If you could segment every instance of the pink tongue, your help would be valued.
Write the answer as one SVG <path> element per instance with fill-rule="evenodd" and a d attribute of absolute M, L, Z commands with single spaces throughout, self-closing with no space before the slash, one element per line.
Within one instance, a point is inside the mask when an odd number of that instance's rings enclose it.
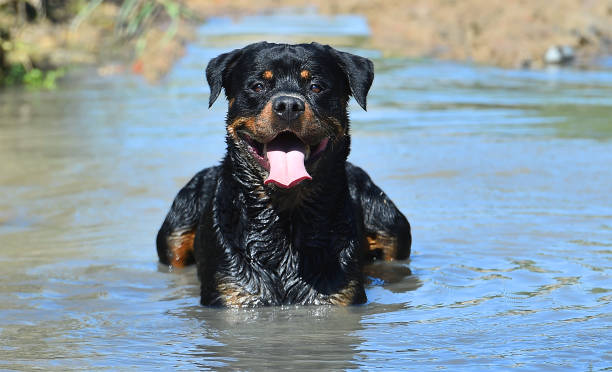
<path fill-rule="evenodd" d="M 304 167 L 305 149 L 303 143 L 289 143 L 279 139 L 271 142 L 268 146 L 267 156 L 270 166 L 268 178 L 264 182 L 264 184 L 273 183 L 283 188 L 290 188 L 296 185 L 306 179 L 312 179 Z"/>

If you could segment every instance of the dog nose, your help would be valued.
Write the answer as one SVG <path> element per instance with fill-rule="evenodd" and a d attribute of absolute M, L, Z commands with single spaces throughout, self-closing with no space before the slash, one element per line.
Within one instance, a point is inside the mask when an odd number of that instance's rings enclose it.
<path fill-rule="evenodd" d="M 278 116 L 287 121 L 295 120 L 297 118 L 303 113 L 305 109 L 305 105 L 304 101 L 296 97 L 290 96 L 281 96 L 274 99 L 272 106 L 274 111 Z"/>

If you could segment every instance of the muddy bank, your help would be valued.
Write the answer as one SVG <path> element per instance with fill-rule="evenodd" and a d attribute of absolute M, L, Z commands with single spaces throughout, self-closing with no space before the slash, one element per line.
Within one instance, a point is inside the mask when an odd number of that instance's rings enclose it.
<path fill-rule="evenodd" d="M 135 2 L 101 2 L 90 9 L 84 9 L 86 3 L 76 1 L 63 3 L 59 15 L 38 14 L 35 5 L 49 2 L 17 0 L 0 0 L 0 80 L 5 80 L 10 74 L 38 70 L 46 71 L 71 65 L 87 63 L 104 65 L 99 71 L 104 74 L 127 70 L 141 74 L 149 81 L 156 81 L 164 75 L 181 55 L 197 24 L 212 16 L 253 14 L 289 8 L 298 9 L 315 7 L 322 14 L 360 14 L 367 18 L 372 33 L 365 46 L 379 49 L 386 55 L 421 57 L 473 62 L 510 68 L 524 67 L 541 68 L 546 64 L 545 57 L 549 52 L 549 62 L 569 62 L 575 65 L 592 66 L 597 57 L 612 53 L 612 0 L 558 0 L 551 2 L 521 0 L 509 2 L 501 0 L 412 0 L 408 1 L 358 0 L 337 1 L 311 0 L 307 3 L 302 0 L 264 0 L 257 2 L 242 0 L 225 0 L 205 1 L 191 0 L 175 1 L 139 0 Z M 131 19 L 125 15 L 125 4 L 138 4 L 131 10 L 145 11 L 150 7 L 161 10 L 137 32 L 129 33 Z M 18 12 L 20 4 L 28 4 L 29 16 Z M 143 14 L 133 11 L 135 19 Z M 109 61 L 123 61 L 117 64 Z"/>
<path fill-rule="evenodd" d="M 323 14 L 360 14 L 366 17 L 371 28 L 370 46 L 381 50 L 387 55 L 397 55 L 473 62 L 510 68 L 523 67 L 541 68 L 545 63 L 545 56 L 550 47 L 559 46 L 569 47 L 574 54 L 574 61 L 564 60 L 580 65 L 592 65 L 595 58 L 612 52 L 612 0 L 557 0 L 553 2 L 521 0 L 512 1 L 496 0 L 389 0 L 356 0 L 338 1 L 310 0 L 307 6 L 314 6 Z M 204 15 L 224 13 L 239 14 L 260 12 L 264 9 L 273 9 L 281 7 L 304 7 L 304 2 L 296 0 L 251 2 L 246 0 L 203 2 L 195 0 L 186 0 L 189 6 Z"/>
<path fill-rule="evenodd" d="M 577 64 L 590 64 L 593 57 L 610 52 L 612 36 L 612 2 L 599 0 L 580 1 L 572 0 L 539 1 L 519 0 L 514 1 L 494 0 L 463 0 L 459 1 L 437 0 L 414 0 L 409 2 L 395 1 L 382 1 L 377 3 L 357 2 L 355 8 L 369 7 L 364 9 L 373 30 L 373 44 L 392 52 L 414 56 L 427 56 L 444 59 L 465 60 L 511 68 L 525 66 L 542 67 L 546 53 L 551 46 L 569 46 L 575 51 Z"/>

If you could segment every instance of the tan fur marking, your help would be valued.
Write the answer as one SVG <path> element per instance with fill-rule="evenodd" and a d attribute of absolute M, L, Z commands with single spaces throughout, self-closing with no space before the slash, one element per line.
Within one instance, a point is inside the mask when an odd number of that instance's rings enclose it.
<path fill-rule="evenodd" d="M 367 241 L 369 246 L 367 250 L 373 251 L 377 250 L 381 250 L 383 254 L 383 259 L 386 261 L 393 261 L 397 257 L 399 248 L 397 238 L 382 232 L 378 232 L 375 236 L 366 236 Z"/>
<path fill-rule="evenodd" d="M 274 112 L 272 108 L 272 103 L 270 100 L 264 107 L 260 113 L 257 117 L 257 129 L 262 130 L 267 130 L 265 131 L 271 130 L 270 125 L 274 117 Z"/>
<path fill-rule="evenodd" d="M 256 189 L 256 193 L 258 197 L 259 198 L 263 200 L 269 199 L 268 198 L 268 196 L 263 186 L 258 186 Z"/>
<path fill-rule="evenodd" d="M 310 77 L 310 71 L 306 70 L 302 70 L 300 73 L 300 77 L 303 79 L 309 79 Z"/>
<path fill-rule="evenodd" d="M 300 119 L 305 126 L 311 125 L 316 122 L 314 113 L 309 103 L 305 101 L 305 109 Z"/>
<path fill-rule="evenodd" d="M 269 101 L 258 115 L 253 117 L 239 117 L 233 120 L 227 127 L 228 134 L 234 138 L 237 142 L 239 140 L 237 132 L 243 128 L 253 137 L 262 142 L 267 139 L 271 139 L 275 134 L 273 127 L 271 123 L 274 118 L 272 107 L 272 103 Z"/>
<path fill-rule="evenodd" d="M 334 126 L 336 130 L 337 138 L 340 138 L 344 136 L 345 134 L 345 129 L 342 125 L 339 120 L 333 117 L 327 117 L 327 118 Z"/>
<path fill-rule="evenodd" d="M 334 305 L 348 306 L 353 304 L 354 298 L 360 288 L 360 283 L 356 280 L 351 280 L 346 286 L 340 290 L 335 294 L 331 295 L 329 299 L 330 303 Z"/>
<path fill-rule="evenodd" d="M 175 232 L 168 236 L 167 239 L 168 245 L 172 253 L 171 264 L 174 267 L 183 268 L 192 257 L 193 251 L 193 244 L 195 235 L 194 231 L 189 230 L 187 231 L 183 231 Z"/>
<path fill-rule="evenodd" d="M 241 288 L 235 284 L 227 281 L 221 280 L 217 285 L 217 290 L 219 293 L 221 299 L 225 306 L 234 307 L 241 307 L 248 306 L 251 301 L 258 296 L 250 294 L 246 292 Z"/>
<path fill-rule="evenodd" d="M 230 124 L 227 129 L 229 134 L 236 139 L 238 139 L 236 132 L 240 127 L 246 127 L 252 134 L 256 127 L 256 119 L 253 117 L 239 117 Z"/>
<path fill-rule="evenodd" d="M 230 136 L 235 140 L 233 141 L 238 141 L 239 139 L 236 132 L 235 127 L 236 126 L 230 125 L 227 127 L 227 131 Z"/>
<path fill-rule="evenodd" d="M 233 105 L 235 101 L 235 98 L 231 98 L 229 101 L 229 107 L 230 109 Z"/>
<path fill-rule="evenodd" d="M 273 74 L 272 71 L 268 70 L 264 71 L 264 72 L 262 76 L 264 79 L 269 80 L 273 78 Z"/>

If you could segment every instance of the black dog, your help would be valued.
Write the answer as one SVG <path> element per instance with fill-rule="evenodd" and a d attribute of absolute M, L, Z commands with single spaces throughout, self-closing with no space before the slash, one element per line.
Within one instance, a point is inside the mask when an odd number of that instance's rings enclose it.
<path fill-rule="evenodd" d="M 410 225 L 403 215 L 363 170 L 347 162 L 350 143 L 347 103 L 351 94 L 365 110 L 367 94 L 373 80 L 373 64 L 367 59 L 315 43 L 294 45 L 260 42 L 216 57 L 208 64 L 206 75 L 211 90 L 209 106 L 213 104 L 223 87 L 229 102 L 227 117 L 227 154 L 220 165 L 202 170 L 178 193 L 157 237 L 157 249 L 161 263 L 179 267 L 196 262 L 201 286 L 201 303 L 205 305 L 250 306 L 292 304 L 356 304 L 365 302 L 362 265 L 374 259 L 401 259 L 409 256 L 411 243 Z"/>

